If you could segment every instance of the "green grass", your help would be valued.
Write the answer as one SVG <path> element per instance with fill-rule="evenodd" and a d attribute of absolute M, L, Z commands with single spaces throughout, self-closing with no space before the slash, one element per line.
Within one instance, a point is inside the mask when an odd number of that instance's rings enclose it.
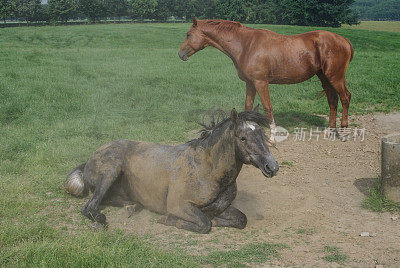
<path fill-rule="evenodd" d="M 382 212 L 386 211 L 391 212 L 399 212 L 400 214 L 400 203 L 397 203 L 387 198 L 384 194 L 381 185 L 382 184 L 378 181 L 376 186 L 370 190 L 369 196 L 364 200 L 363 205 L 364 208 L 377 212 Z"/>
<path fill-rule="evenodd" d="M 48 226 L 43 218 L 41 223 L 27 228 L 23 226 L 10 228 L 1 232 L 0 242 L 6 246 L 2 248 L 2 257 L 0 261 L 0 265 L 10 266 L 31 267 L 43 266 L 48 267 L 161 267 L 197 267 L 201 264 L 221 265 L 225 264 L 236 267 L 243 266 L 248 263 L 264 263 L 279 258 L 279 249 L 287 248 L 287 245 L 267 243 L 248 244 L 239 249 L 226 251 L 213 251 L 207 256 L 193 256 L 180 253 L 176 250 L 161 250 L 153 248 L 135 236 L 126 234 L 119 230 L 112 230 L 96 233 L 81 230 L 79 234 L 73 235 L 66 239 L 61 231 Z"/>
<path fill-rule="evenodd" d="M 282 161 L 280 164 L 280 165 L 293 167 L 294 166 L 293 162 L 289 161 Z"/>
<path fill-rule="evenodd" d="M 322 258 L 326 261 L 329 262 L 334 262 L 340 264 L 344 264 L 348 261 L 349 257 L 343 253 L 341 251 L 338 247 L 334 246 L 325 246 L 323 251 L 326 255 Z"/>
<path fill-rule="evenodd" d="M 214 105 L 229 111 L 233 106 L 240 110 L 244 105 L 245 85 L 238 77 L 230 59 L 215 49 L 207 49 L 196 54 L 187 62 L 181 62 L 176 54 L 190 24 L 135 24 L 113 25 L 55 26 L 0 29 L 0 183 L 0 265 L 39 266 L 99 266 L 135 264 L 145 266 L 158 266 L 165 257 L 165 266 L 190 266 L 200 262 L 196 258 L 176 252 L 166 252 L 121 231 L 113 230 L 106 233 L 95 234 L 88 230 L 87 221 L 78 212 L 84 201 L 67 195 L 62 188 L 65 176 L 71 168 L 84 161 L 101 145 L 111 140 L 124 138 L 165 143 L 184 142 L 198 126 L 202 113 Z M 350 113 L 399 110 L 400 106 L 400 34 L 348 29 L 329 29 L 350 38 L 355 48 L 355 56 L 348 70 L 348 87 L 353 94 Z M 277 123 L 286 128 L 297 126 L 324 126 L 328 122 L 312 114 L 329 114 L 326 99 L 312 101 L 322 88 L 314 77 L 310 82 L 294 85 L 271 85 L 271 94 Z M 241 251 L 211 252 L 209 256 L 200 261 L 206 263 L 223 263 L 232 254 L 235 263 L 241 263 L 245 254 L 251 261 L 258 253 L 250 245 Z M 257 27 L 266 27 L 283 34 L 293 34 L 315 29 L 306 27 L 254 25 Z M 263 256 L 276 256 L 268 253 L 268 246 L 260 245 Z"/>
<path fill-rule="evenodd" d="M 245 246 L 239 250 L 221 251 L 215 251 L 209 254 L 205 259 L 207 264 L 220 265 L 226 265 L 229 267 L 234 267 L 245 266 L 245 264 L 256 264 L 265 263 L 274 259 L 279 258 L 279 249 L 286 249 L 289 247 L 283 244 L 263 243 L 259 243 L 255 244 L 249 244 Z"/>
<path fill-rule="evenodd" d="M 8 246 L 2 249 L 2 256 L 0 264 L 5 266 L 36 267 L 40 266 L 51 267 L 108 267 L 112 266 L 129 267 L 174 267 L 183 265 L 189 267 L 195 267 L 198 262 L 195 258 L 174 252 L 170 253 L 154 249 L 150 247 L 142 241 L 131 235 L 124 234 L 120 231 L 110 231 L 99 233 L 92 233 L 84 232 L 77 235 L 73 235 L 65 241 L 61 232 L 47 226 L 43 223 L 40 227 L 28 228 L 19 227 L 10 229 L 9 232 L 14 231 L 21 232 L 18 238 L 14 238 L 12 234 L 2 233 L 2 243 L 5 239 Z M 9 241 L 11 236 L 13 241 Z"/>
<path fill-rule="evenodd" d="M 341 26 L 346 29 L 351 29 L 355 30 L 359 29 L 377 31 L 379 31 L 400 32 L 400 21 L 360 21 L 362 22 L 358 25 L 351 25 L 353 26 L 345 25 Z"/>
<path fill-rule="evenodd" d="M 296 234 L 300 234 L 311 235 L 315 233 L 315 229 L 311 228 L 301 228 L 296 230 Z"/>

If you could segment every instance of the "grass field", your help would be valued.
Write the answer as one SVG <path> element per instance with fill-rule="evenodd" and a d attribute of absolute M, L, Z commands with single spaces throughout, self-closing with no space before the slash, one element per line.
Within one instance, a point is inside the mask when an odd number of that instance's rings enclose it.
<path fill-rule="evenodd" d="M 351 29 L 355 30 L 359 29 L 377 31 L 399 32 L 400 32 L 400 21 L 360 21 L 362 22 L 358 25 L 351 25 L 353 26 L 345 25 L 341 26 L 346 29 Z"/>
<path fill-rule="evenodd" d="M 224 252 L 210 252 L 209 256 L 195 257 L 170 249 L 157 249 L 143 240 L 119 230 L 111 230 L 106 233 L 94 233 L 88 229 L 88 222 L 78 214 L 82 200 L 73 198 L 64 193 L 62 186 L 66 174 L 71 168 L 84 161 L 101 145 L 111 140 L 122 138 L 168 143 L 184 142 L 197 126 L 203 112 L 213 106 L 229 110 L 233 107 L 243 109 L 246 85 L 238 78 L 231 60 L 215 49 L 207 49 L 195 55 L 186 63 L 179 60 L 177 53 L 189 24 L 129 24 L 52 27 L 29 27 L 0 29 L 0 158 L 0 265 L 71 266 L 118 266 L 122 265 L 163 266 L 195 266 L 199 263 L 216 265 L 228 262 L 235 266 L 249 260 L 253 263 L 261 263 L 278 256 L 282 244 L 248 245 L 241 249 Z M 351 113 L 400 110 L 400 33 L 355 29 L 329 29 L 350 39 L 355 49 L 355 55 L 347 74 L 348 87 L 352 94 Z M 314 77 L 310 81 L 295 85 L 271 85 L 271 95 L 277 123 L 285 127 L 317 125 L 325 126 L 326 122 L 313 114 L 328 114 L 328 105 L 325 98 L 313 101 L 321 89 L 319 81 Z M 306 27 L 252 25 L 259 28 L 265 27 L 283 34 L 293 34 L 315 29 Z M 76 221 L 71 221 L 70 213 L 78 215 Z"/>

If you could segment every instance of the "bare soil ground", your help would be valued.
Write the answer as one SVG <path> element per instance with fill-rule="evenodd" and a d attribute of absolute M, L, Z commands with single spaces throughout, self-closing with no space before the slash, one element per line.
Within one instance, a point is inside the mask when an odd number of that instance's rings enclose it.
<path fill-rule="evenodd" d="M 105 211 L 110 223 L 110 228 L 120 228 L 136 233 L 160 247 L 168 249 L 175 248 L 191 254 L 206 254 L 210 249 L 214 250 L 219 249 L 223 250 L 239 248 L 243 244 L 263 242 L 280 243 L 288 245 L 287 249 L 280 250 L 281 257 L 273 261 L 273 265 L 319 266 L 336 265 L 321 258 L 327 254 L 323 252 L 324 246 L 333 246 L 339 248 L 341 252 L 349 257 L 345 265 L 371 267 L 380 264 L 391 266 L 400 266 L 400 220 L 392 220 L 390 213 L 377 213 L 366 210 L 361 207 L 370 187 L 374 186 L 380 173 L 380 138 L 387 134 L 400 131 L 400 113 L 387 115 L 382 114 L 359 116 L 351 118 L 352 125 L 366 129 L 364 142 L 359 139 L 345 142 L 323 140 L 321 135 L 319 141 L 314 138 L 308 141 L 295 141 L 292 133 L 286 141 L 277 144 L 278 150 L 271 149 L 279 163 L 284 163 L 276 177 L 266 179 L 259 170 L 245 165 L 237 181 L 239 192 L 234 204 L 248 216 L 248 226 L 243 230 L 224 228 L 213 228 L 210 234 L 200 235 L 155 223 L 160 216 L 145 210 L 129 218 L 123 208 L 110 208 Z M 369 236 L 359 236 L 363 232 L 369 232 Z"/>

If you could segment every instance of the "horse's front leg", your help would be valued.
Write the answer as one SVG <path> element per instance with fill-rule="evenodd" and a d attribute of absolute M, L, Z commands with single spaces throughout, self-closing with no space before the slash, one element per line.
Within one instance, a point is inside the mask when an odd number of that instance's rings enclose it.
<path fill-rule="evenodd" d="M 246 94 L 245 107 L 245 111 L 249 111 L 252 110 L 255 97 L 256 91 L 256 90 L 254 86 L 251 82 L 246 82 Z"/>
<path fill-rule="evenodd" d="M 241 229 L 245 228 L 247 224 L 247 219 L 246 215 L 236 208 L 232 206 L 229 206 L 226 210 L 216 217 L 215 216 L 212 220 L 212 224 L 213 226 L 224 227 L 231 227 Z"/>
<path fill-rule="evenodd" d="M 270 122 L 270 127 L 271 131 L 270 142 L 274 143 L 275 141 L 276 125 L 273 116 L 273 112 L 269 91 L 268 81 L 259 80 L 255 80 L 254 82 L 254 86 L 259 95 L 266 115 Z"/>
<path fill-rule="evenodd" d="M 157 222 L 167 225 L 199 233 L 205 234 L 210 232 L 212 225 L 210 219 L 198 208 L 192 204 L 188 203 L 187 204 L 183 204 L 179 206 L 179 208 L 174 209 L 174 212 L 170 213 L 166 216 L 163 217 Z"/>

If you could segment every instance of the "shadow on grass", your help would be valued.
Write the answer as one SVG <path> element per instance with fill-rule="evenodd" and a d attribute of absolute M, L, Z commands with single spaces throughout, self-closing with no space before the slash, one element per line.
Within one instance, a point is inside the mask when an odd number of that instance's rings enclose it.
<path fill-rule="evenodd" d="M 280 112 L 274 113 L 274 117 L 276 124 L 287 129 L 292 129 L 296 127 L 325 127 L 328 125 L 328 121 L 324 118 L 320 116 L 314 114 L 303 112 L 296 112 L 291 111 L 287 112 Z M 209 109 L 196 109 L 188 111 L 185 115 L 186 122 L 193 122 L 197 123 L 201 122 L 203 118 L 207 120 L 211 114 L 216 113 L 215 115 L 220 115 L 215 112 L 224 111 L 226 117 L 228 117 L 230 113 L 230 110 L 222 109 L 216 107 L 212 107 Z M 223 119 L 222 117 L 218 117 L 219 120 Z M 260 112 L 264 115 L 263 111 Z"/>
<path fill-rule="evenodd" d="M 276 124 L 287 129 L 292 129 L 296 127 L 326 127 L 327 125 L 327 121 L 326 119 L 316 115 L 310 114 L 312 113 L 296 112 L 279 112 L 274 114 L 274 117 Z"/>

